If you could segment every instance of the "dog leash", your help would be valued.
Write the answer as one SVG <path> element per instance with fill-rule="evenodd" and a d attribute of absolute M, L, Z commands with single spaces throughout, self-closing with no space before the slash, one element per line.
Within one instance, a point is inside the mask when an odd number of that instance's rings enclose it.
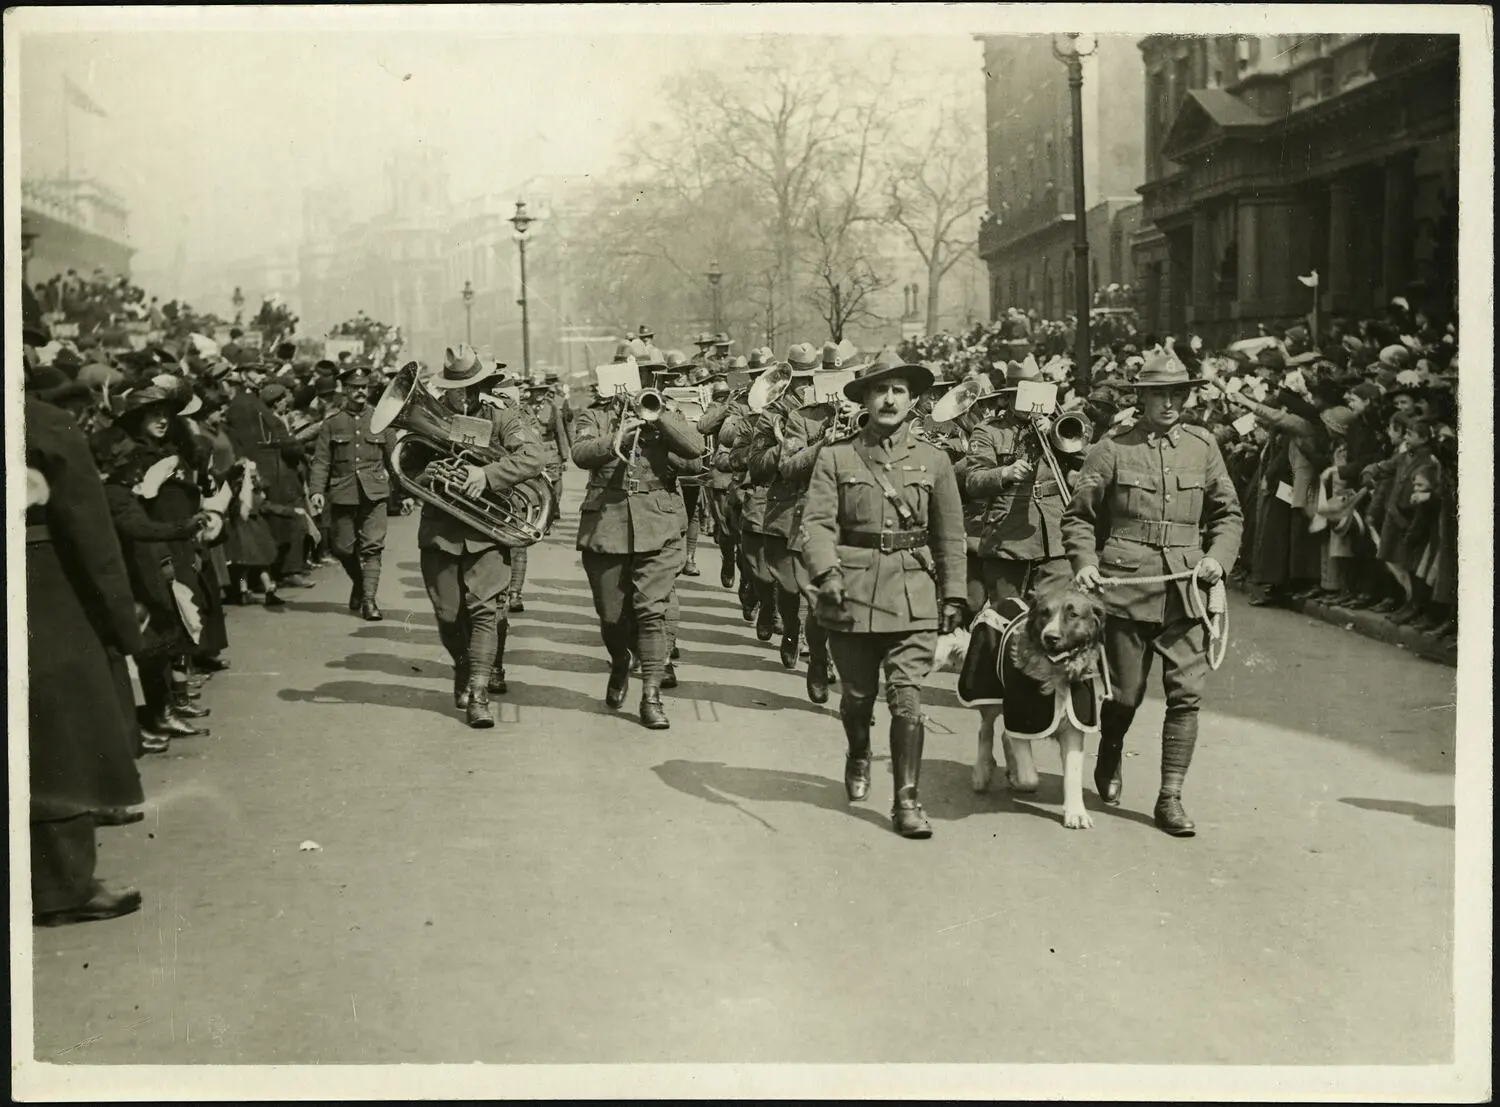
<path fill-rule="evenodd" d="M 1219 670 L 1227 652 L 1229 619 L 1226 588 L 1222 579 L 1208 587 L 1206 602 L 1200 587 L 1202 562 L 1192 569 L 1160 575 L 1120 577 L 1101 576 L 1101 583 L 1105 586 L 1133 584 L 1161 584 L 1190 579 L 1193 585 L 1188 589 L 1194 616 L 1205 625 L 1209 636 L 1207 655 L 1211 670 Z"/>

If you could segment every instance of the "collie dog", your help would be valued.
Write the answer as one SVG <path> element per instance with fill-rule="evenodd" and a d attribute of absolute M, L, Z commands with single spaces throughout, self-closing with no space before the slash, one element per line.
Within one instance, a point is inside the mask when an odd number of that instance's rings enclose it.
<path fill-rule="evenodd" d="M 959 700 L 981 712 L 977 755 L 970 780 L 976 793 L 988 790 L 995 769 L 994 734 L 996 721 L 1003 722 L 1001 739 L 1009 788 L 1016 793 L 1032 793 L 1039 787 L 1031 743 L 1050 738 L 1058 741 L 1063 770 L 1065 828 L 1088 829 L 1094 824 L 1083 803 L 1083 760 L 1087 735 L 1097 733 L 1103 694 L 1103 663 L 1100 649 L 1105 616 L 1102 600 L 1067 583 L 1030 592 L 1024 604 L 1009 600 L 981 612 L 966 642 L 949 642 L 943 667 L 960 669 Z"/>

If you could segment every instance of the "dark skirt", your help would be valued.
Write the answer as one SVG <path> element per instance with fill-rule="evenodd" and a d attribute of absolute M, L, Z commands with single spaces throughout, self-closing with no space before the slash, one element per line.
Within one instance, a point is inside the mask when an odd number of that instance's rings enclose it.
<path fill-rule="evenodd" d="M 27 544 L 28 662 L 28 702 L 31 820 L 63 819 L 101 808 L 138 805 L 144 798 L 134 759 L 133 710 L 127 716 L 108 652 L 83 607 L 71 579 L 50 542 Z"/>
<path fill-rule="evenodd" d="M 229 564 L 237 568 L 260 569 L 269 568 L 276 560 L 278 546 L 264 517 L 255 512 L 249 519 L 243 519 L 236 512 L 226 522 L 225 556 Z"/>

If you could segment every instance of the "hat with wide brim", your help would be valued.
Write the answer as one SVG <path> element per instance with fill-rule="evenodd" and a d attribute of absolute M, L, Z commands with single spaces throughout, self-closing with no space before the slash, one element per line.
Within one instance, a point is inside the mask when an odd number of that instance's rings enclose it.
<path fill-rule="evenodd" d="M 792 372 L 793 378 L 810 378 L 821 364 L 821 352 L 809 343 L 798 343 L 791 346 L 788 352 L 786 362 Z"/>
<path fill-rule="evenodd" d="M 487 358 L 482 358 L 467 342 L 455 347 L 446 347 L 444 355 L 444 363 L 441 371 L 430 378 L 428 383 L 434 388 L 441 390 L 470 387 L 500 375 L 505 365 Z"/>
<path fill-rule="evenodd" d="M 131 391 L 124 399 L 123 406 L 118 418 L 122 420 L 136 418 L 148 411 L 159 408 L 167 415 L 175 413 L 177 403 L 167 391 L 154 384 L 149 384 Z"/>
<path fill-rule="evenodd" d="M 1180 360 L 1170 353 L 1160 353 L 1148 359 L 1136 376 L 1123 384 L 1125 388 L 1138 391 L 1150 389 L 1189 388 L 1202 384 L 1202 380 L 1193 378 Z"/>
<path fill-rule="evenodd" d="M 905 379 L 914 398 L 926 392 L 933 384 L 935 377 L 931 370 L 921 365 L 905 362 L 891 346 L 880 351 L 870 365 L 858 371 L 857 376 L 843 387 L 843 395 L 853 402 L 862 402 L 867 389 L 874 384 L 897 378 Z"/>

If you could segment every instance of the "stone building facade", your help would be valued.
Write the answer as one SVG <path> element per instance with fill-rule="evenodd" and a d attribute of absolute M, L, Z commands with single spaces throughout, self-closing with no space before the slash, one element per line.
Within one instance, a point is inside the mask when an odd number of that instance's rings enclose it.
<path fill-rule="evenodd" d="M 1000 317 L 1009 306 L 1036 311 L 1044 318 L 1061 318 L 1075 309 L 1072 109 L 1066 66 L 1054 56 L 1048 35 L 980 36 L 984 60 L 990 212 L 980 225 L 979 254 L 989 269 L 991 317 Z M 1135 192 L 1145 175 L 1139 134 L 1145 117 L 1137 48 L 1132 37 L 1106 35 L 1097 37 L 1094 52 L 1084 60 L 1083 107 L 1083 154 L 1090 294 L 1111 284 L 1134 284 L 1131 242 L 1140 201 Z"/>
<path fill-rule="evenodd" d="M 1179 331 L 1189 327 L 1215 343 L 1254 333 L 1256 323 L 1285 324 L 1311 316 L 1315 298 L 1320 320 L 1376 313 L 1395 295 L 1438 314 L 1451 311 L 1456 293 L 1458 37 L 1450 36 L 1346 34 L 1313 36 L 1149 36 L 1139 43 L 1144 62 L 1146 175 L 1142 227 L 1134 245 L 1143 322 L 1149 329 Z M 1318 271 L 1316 294 L 1296 279 Z"/>

